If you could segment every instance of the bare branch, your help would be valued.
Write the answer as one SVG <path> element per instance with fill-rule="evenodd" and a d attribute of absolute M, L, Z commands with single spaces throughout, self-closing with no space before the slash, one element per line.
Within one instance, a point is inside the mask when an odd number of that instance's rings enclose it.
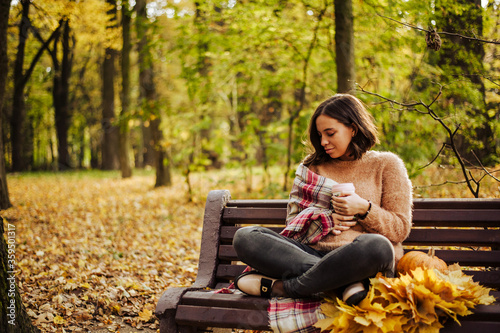
<path fill-rule="evenodd" d="M 485 76 L 483 76 L 485 79 L 498 86 L 500 86 L 500 84 L 494 81 L 490 78 Z"/>
<path fill-rule="evenodd" d="M 438 93 L 433 100 L 428 106 L 430 108 L 439 98 L 442 94 L 442 88 L 443 88 L 441 84 L 440 87 L 440 88 Z"/>
<path fill-rule="evenodd" d="M 394 19 L 377 13 L 377 15 L 383 18 L 393 21 L 397 23 L 411 28 L 414 29 L 426 32 L 428 32 L 430 31 L 413 25 L 401 22 Z"/>
<path fill-rule="evenodd" d="M 424 107 L 427 111 L 428 115 L 441 124 L 448 134 L 450 141 L 449 147 L 451 148 L 461 168 L 462 173 L 466 181 L 464 181 L 472 194 L 477 198 L 479 195 L 480 182 L 476 181 L 470 170 L 467 167 L 463 158 L 457 148 L 454 138 L 460 127 L 460 123 L 453 132 L 450 127 L 431 109 L 431 105 L 441 96 L 442 90 L 442 85 L 438 93 L 429 106 L 422 101 L 409 103 L 404 103 L 395 101 L 375 93 L 364 90 L 361 86 L 358 85 L 359 89 L 363 92 L 370 95 L 376 96 L 394 105 L 399 105 L 406 109 L 418 106 Z M 433 160 L 434 161 L 444 148 L 444 144 L 440 151 Z"/>
<path fill-rule="evenodd" d="M 364 93 L 378 97 L 392 104 L 394 104 L 402 106 L 406 108 L 412 107 L 420 105 L 425 107 L 425 105 L 421 102 L 416 102 L 406 103 L 398 102 L 394 100 L 392 100 L 376 93 L 370 92 L 366 90 L 362 87 L 359 84 L 358 86 L 360 90 L 360 91 L 364 92 Z"/>
<path fill-rule="evenodd" d="M 441 186 L 449 184 L 462 184 L 466 183 L 465 179 L 464 181 L 446 181 L 442 183 L 438 184 L 434 184 L 418 186 L 414 186 L 415 189 L 420 188 L 434 187 Z"/>
<path fill-rule="evenodd" d="M 479 164 L 482 170 L 488 175 L 497 181 L 500 182 L 500 179 L 497 178 L 490 173 L 484 166 L 481 161 L 473 150 L 471 151 L 476 160 Z"/>
<path fill-rule="evenodd" d="M 496 44 L 500 44 L 500 41 L 492 40 L 494 41 L 488 40 L 486 40 L 475 37 L 464 36 L 464 35 L 442 31 L 443 32 L 436 32 L 439 34 L 453 36 L 458 37 L 469 40 L 482 42 L 485 43 Z M 397 23 L 413 29 L 423 31 L 429 33 L 432 31 L 425 29 L 409 24 L 401 22 L 389 17 L 380 14 L 376 14 L 379 16 L 386 19 L 393 21 Z"/>
<path fill-rule="evenodd" d="M 436 161 L 436 160 L 447 145 L 448 144 L 444 143 L 443 144 L 439 151 L 431 161 L 427 164 L 419 168 L 419 170 L 423 169 L 429 166 L 434 162 Z"/>

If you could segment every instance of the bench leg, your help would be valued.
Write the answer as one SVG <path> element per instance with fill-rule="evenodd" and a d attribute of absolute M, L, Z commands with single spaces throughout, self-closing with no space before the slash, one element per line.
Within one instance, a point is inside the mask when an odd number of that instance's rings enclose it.
<path fill-rule="evenodd" d="M 160 318 L 159 323 L 160 321 L 160 333 L 178 333 L 178 330 L 177 325 L 175 321 L 175 310 L 167 310 L 164 315 Z"/>

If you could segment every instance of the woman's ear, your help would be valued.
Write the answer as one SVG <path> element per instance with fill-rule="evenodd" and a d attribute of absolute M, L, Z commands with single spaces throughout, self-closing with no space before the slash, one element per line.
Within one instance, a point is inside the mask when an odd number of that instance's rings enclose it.
<path fill-rule="evenodd" d="M 351 126 L 352 130 L 352 137 L 356 136 L 357 132 L 358 132 L 358 128 L 356 124 L 353 123 Z"/>

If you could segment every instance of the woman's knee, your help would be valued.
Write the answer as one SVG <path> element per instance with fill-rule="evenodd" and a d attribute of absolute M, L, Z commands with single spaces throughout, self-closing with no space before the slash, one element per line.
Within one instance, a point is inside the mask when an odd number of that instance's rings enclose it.
<path fill-rule="evenodd" d="M 362 242 L 366 250 L 365 253 L 367 253 L 370 261 L 378 262 L 383 265 L 386 264 L 392 264 L 394 260 L 394 254 L 395 256 L 394 248 L 391 242 L 384 236 L 377 234 L 363 234 L 358 237 L 358 241 Z"/>
<path fill-rule="evenodd" d="M 256 244 L 256 235 L 260 233 L 260 227 L 256 226 L 250 226 L 248 227 L 244 227 L 237 230 L 234 236 L 233 241 L 233 245 L 238 255 L 248 251 Z"/>

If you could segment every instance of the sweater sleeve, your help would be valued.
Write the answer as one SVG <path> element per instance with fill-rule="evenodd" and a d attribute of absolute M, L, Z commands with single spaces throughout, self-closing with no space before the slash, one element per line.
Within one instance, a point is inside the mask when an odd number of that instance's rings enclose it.
<path fill-rule="evenodd" d="M 360 222 L 367 231 L 381 234 L 385 236 L 394 243 L 399 243 L 405 240 L 408 236 L 411 230 L 412 218 L 412 186 L 403 162 L 399 157 L 391 153 L 387 153 L 386 158 L 381 161 L 384 164 L 381 171 L 382 189 L 382 195 L 380 205 L 376 203 L 372 203 L 372 208 L 366 219 Z"/>

